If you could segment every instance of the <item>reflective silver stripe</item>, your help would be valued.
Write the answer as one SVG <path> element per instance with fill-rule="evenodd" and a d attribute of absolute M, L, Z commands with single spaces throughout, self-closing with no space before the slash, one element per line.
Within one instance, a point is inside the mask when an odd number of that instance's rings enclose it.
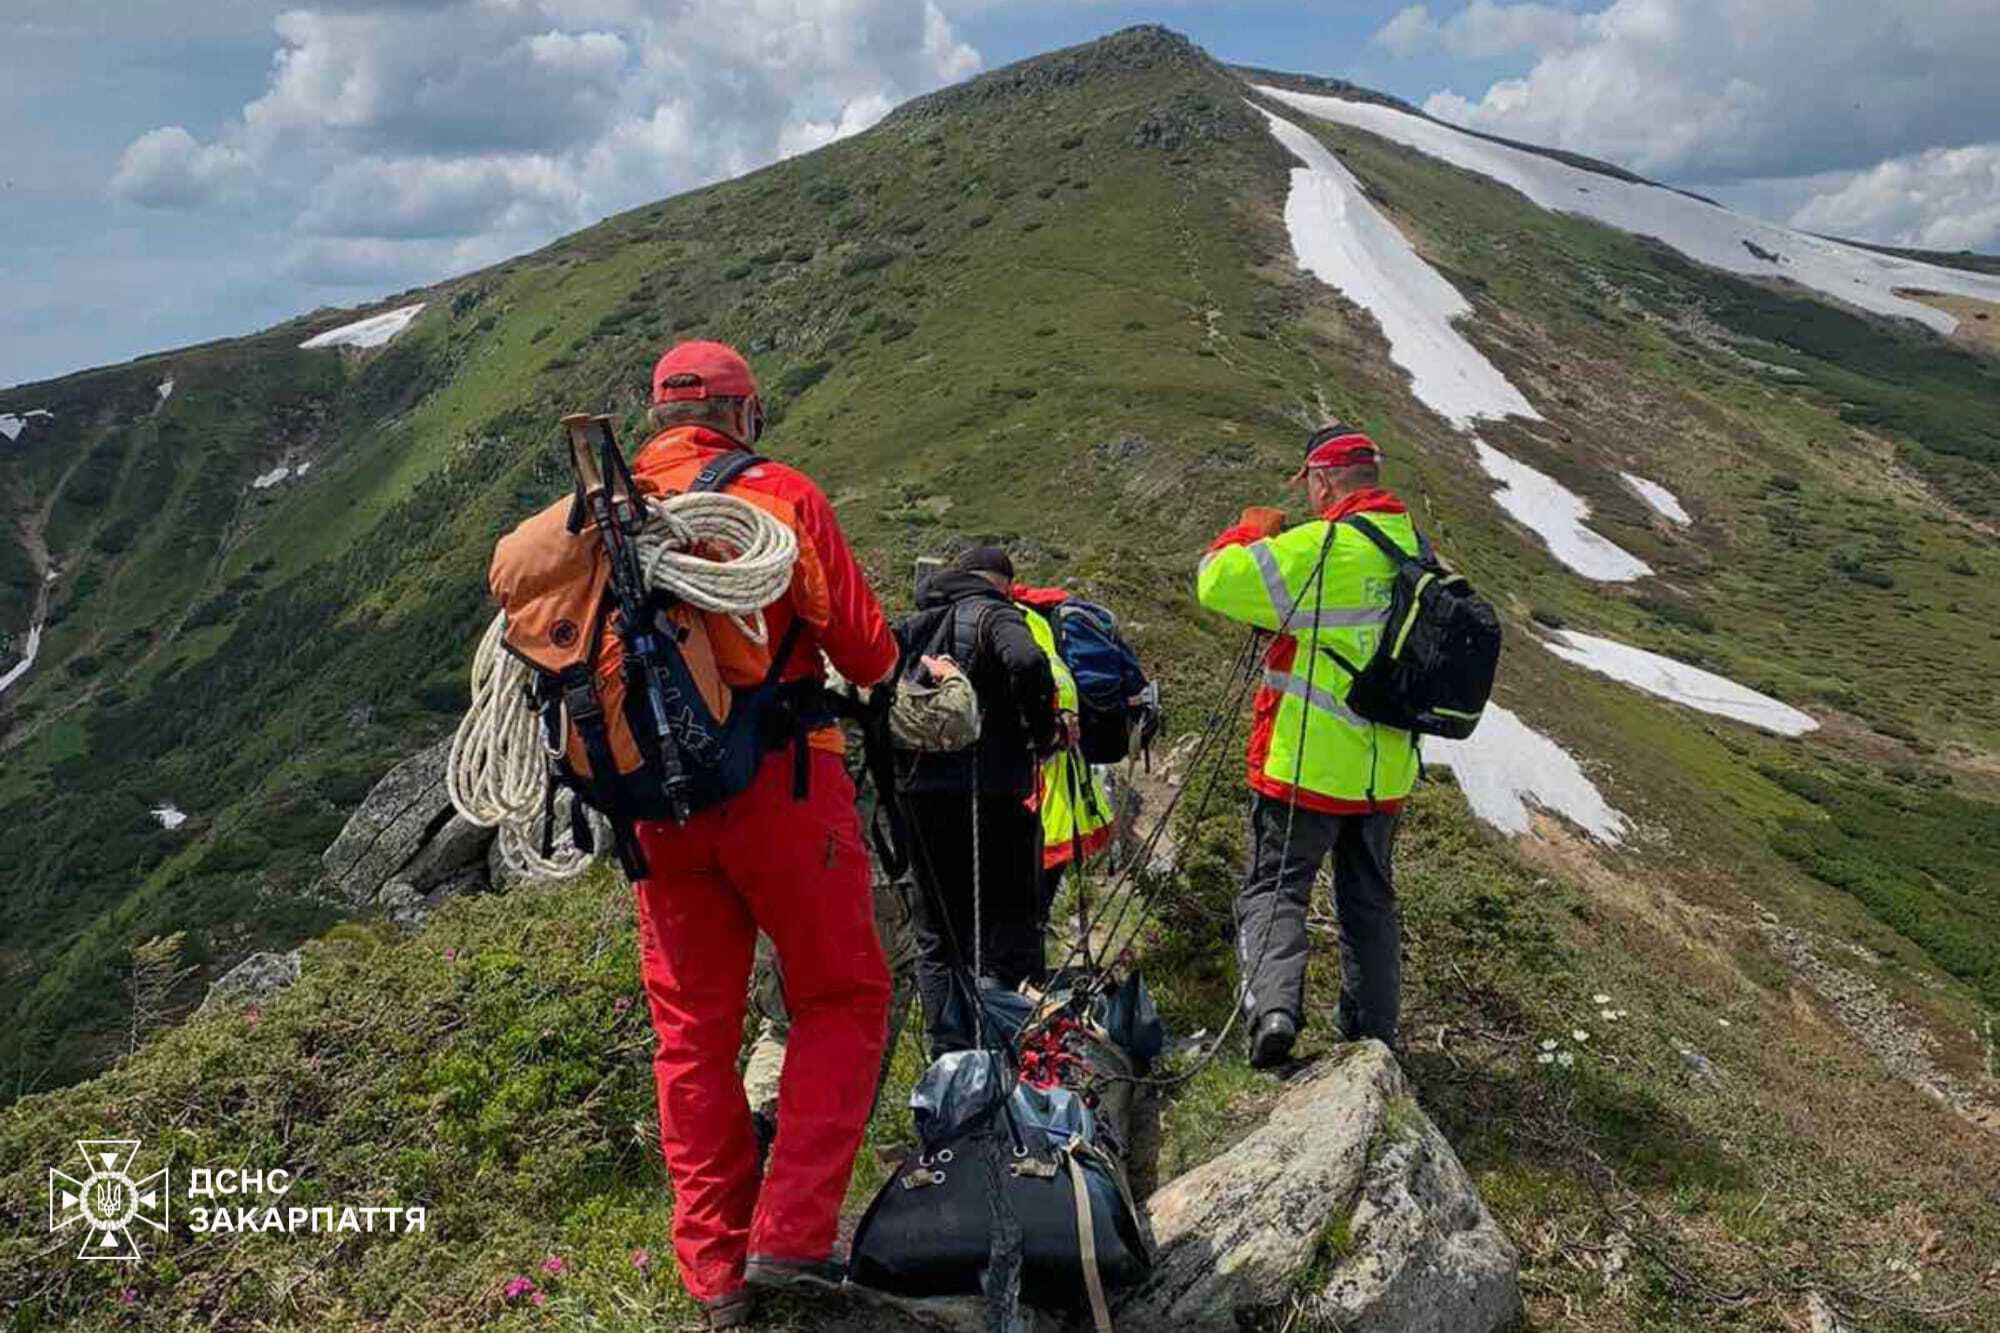
<path fill-rule="evenodd" d="M 1308 611 L 1292 620 L 1293 627 L 1321 629 L 1377 626 L 1386 624 L 1389 616 L 1388 606 L 1363 608 L 1323 608 L 1316 613 Z"/>
<path fill-rule="evenodd" d="M 1354 727 L 1365 728 L 1370 724 L 1350 711 L 1330 693 L 1316 684 L 1309 687 L 1305 680 L 1288 672 L 1267 668 L 1262 679 L 1267 687 L 1305 702 L 1310 706 L 1325 712 Z"/>
<path fill-rule="evenodd" d="M 1282 623 L 1290 613 L 1292 608 L 1292 598 L 1275 555 L 1266 541 L 1258 541 L 1248 547 L 1263 578 L 1275 617 Z"/>

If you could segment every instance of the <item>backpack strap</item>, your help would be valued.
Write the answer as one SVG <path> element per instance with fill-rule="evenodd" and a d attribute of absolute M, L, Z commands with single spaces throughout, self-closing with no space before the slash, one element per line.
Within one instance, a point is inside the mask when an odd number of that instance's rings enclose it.
<path fill-rule="evenodd" d="M 688 488 L 688 493 L 707 492 L 722 492 L 746 471 L 768 461 L 766 457 L 745 449 L 738 448 L 727 451 L 706 463 L 698 472 Z"/>
<path fill-rule="evenodd" d="M 1416 532 L 1419 551 L 1414 558 L 1395 543 L 1373 522 L 1360 514 L 1350 514 L 1337 521 L 1360 532 L 1397 566 L 1409 563 L 1428 561 L 1433 558 L 1429 545 L 1420 532 Z"/>

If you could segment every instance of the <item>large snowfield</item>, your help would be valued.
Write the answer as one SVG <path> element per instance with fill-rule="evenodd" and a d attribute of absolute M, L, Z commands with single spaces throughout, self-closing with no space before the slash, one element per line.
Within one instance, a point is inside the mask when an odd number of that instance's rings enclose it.
<path fill-rule="evenodd" d="M 1665 187 L 1626 181 L 1478 137 L 1445 124 L 1384 105 L 1258 85 L 1258 92 L 1314 117 L 1365 130 L 1510 186 L 1544 208 L 1588 217 L 1625 231 L 1656 239 L 1703 264 L 1737 274 L 1789 280 L 1874 313 L 1915 319 L 1944 334 L 1955 330 L 1959 321 L 1948 313 L 1895 293 L 1899 290 L 1923 290 L 2000 302 L 2000 278 L 1886 255 L 1755 219 Z"/>
<path fill-rule="evenodd" d="M 1417 254 L 1399 230 L 1369 201 L 1348 169 L 1310 133 L 1266 111 L 1273 134 L 1304 166 L 1294 168 L 1284 216 L 1300 266 L 1376 316 L 1390 345 L 1391 359 L 1411 375 L 1413 396 L 1463 431 L 1478 419 L 1541 418 L 1522 393 L 1454 327 L 1453 320 L 1472 314 L 1472 307 L 1458 291 Z"/>
<path fill-rule="evenodd" d="M 1626 817 L 1610 805 L 1570 754 L 1499 704 L 1490 702 L 1475 733 L 1465 740 L 1424 739 L 1423 756 L 1425 764 L 1450 768 L 1474 815 L 1509 834 L 1527 834 L 1532 826 L 1532 807 L 1563 816 L 1602 843 L 1620 843 L 1629 825 Z"/>
<path fill-rule="evenodd" d="M 1720 676 L 1661 655 L 1596 636 L 1566 630 L 1558 632 L 1554 639 L 1541 641 L 1548 650 L 1563 659 L 1665 699 L 1784 736 L 1797 736 L 1816 729 L 1819 724 L 1810 715 L 1761 693 Z"/>
<path fill-rule="evenodd" d="M 302 350 L 344 346 L 366 349 L 384 345 L 403 332 L 425 307 L 425 303 L 420 302 L 320 333 L 300 344 Z"/>
<path fill-rule="evenodd" d="M 1300 266 L 1374 315 L 1389 343 L 1391 360 L 1410 374 L 1413 396 L 1461 430 L 1470 431 L 1479 419 L 1542 418 L 1529 401 L 1453 324 L 1474 311 L 1464 297 L 1420 256 L 1396 227 L 1367 199 L 1356 179 L 1321 142 L 1299 127 L 1266 111 L 1272 133 L 1304 165 L 1293 170 L 1284 216 Z M 1585 526 L 1588 504 L 1558 483 L 1473 436 L 1480 465 L 1504 487 L 1494 497 L 1504 510 L 1542 536 L 1556 558 L 1582 576 L 1603 581 L 1628 581 L 1650 574 L 1650 567 Z"/>

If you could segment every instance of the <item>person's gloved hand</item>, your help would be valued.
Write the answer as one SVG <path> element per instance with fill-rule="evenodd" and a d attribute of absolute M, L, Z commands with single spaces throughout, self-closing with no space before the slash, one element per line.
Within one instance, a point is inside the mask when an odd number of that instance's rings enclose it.
<path fill-rule="evenodd" d="M 1283 529 L 1286 514 L 1280 508 L 1265 506 L 1251 506 L 1244 509 L 1239 520 L 1239 526 L 1255 531 L 1260 537 L 1268 538 L 1275 535 Z"/>

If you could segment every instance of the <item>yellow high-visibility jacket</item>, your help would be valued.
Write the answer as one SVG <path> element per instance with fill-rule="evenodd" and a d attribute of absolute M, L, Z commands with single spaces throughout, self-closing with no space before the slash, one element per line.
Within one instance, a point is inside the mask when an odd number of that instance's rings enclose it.
<path fill-rule="evenodd" d="M 1087 857 L 1110 842 L 1114 820 L 1108 793 L 1090 765 L 1066 749 L 1043 764 L 1038 801 L 1043 834 L 1043 867 L 1067 864 L 1079 853 Z M 1056 682 L 1059 708 L 1072 714 L 1078 710 L 1079 696 L 1074 678 L 1058 653 L 1053 626 L 1038 609 L 1018 602 L 1031 633 L 1048 657 Z"/>
<path fill-rule="evenodd" d="M 1395 571 L 1390 561 L 1364 534 L 1335 520 L 1361 512 L 1398 546 L 1416 555 L 1417 532 L 1400 502 L 1386 491 L 1368 490 L 1348 497 L 1323 516 L 1268 537 L 1242 523 L 1220 535 L 1199 564 L 1196 594 L 1201 605 L 1239 622 L 1279 633 L 1265 657 L 1263 686 L 1257 691 L 1248 757 L 1250 786 L 1262 794 L 1330 814 L 1397 810 L 1414 786 L 1419 766 L 1415 737 L 1408 731 L 1364 721 L 1344 704 L 1352 680 L 1327 647 L 1358 667 L 1371 659 L 1386 620 Z M 1324 545 L 1326 553 L 1323 578 L 1314 580 Z"/>

